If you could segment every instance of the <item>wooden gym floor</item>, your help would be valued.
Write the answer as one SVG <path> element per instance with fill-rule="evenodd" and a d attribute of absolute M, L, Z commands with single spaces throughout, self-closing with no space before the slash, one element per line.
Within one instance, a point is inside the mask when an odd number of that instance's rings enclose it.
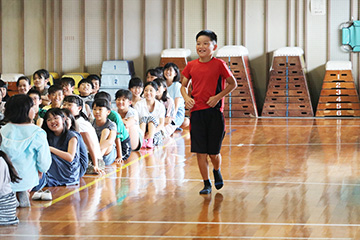
<path fill-rule="evenodd" d="M 359 145 L 360 119 L 322 119 L 308 118 L 304 119 L 261 118 L 257 119 L 228 119 L 227 132 L 222 149 L 222 173 L 225 180 L 224 188 L 219 191 L 214 189 L 211 195 L 203 196 L 198 194 L 203 185 L 197 165 L 195 154 L 190 153 L 189 142 L 189 132 L 176 133 L 173 139 L 152 152 L 134 152 L 126 164 L 108 167 L 106 176 L 84 176 L 80 186 L 50 188 L 53 194 L 53 202 L 32 201 L 32 208 L 17 210 L 21 223 L 17 226 L 0 227 L 0 239 L 226 239 L 360 239 L 360 150 Z"/>

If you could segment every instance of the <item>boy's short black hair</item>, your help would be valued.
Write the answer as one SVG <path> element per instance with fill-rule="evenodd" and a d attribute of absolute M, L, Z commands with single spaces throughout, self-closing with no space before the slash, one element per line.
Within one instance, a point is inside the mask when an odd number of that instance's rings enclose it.
<path fill-rule="evenodd" d="M 53 85 L 51 85 L 48 89 L 48 94 L 52 94 L 58 91 L 61 91 L 62 93 L 63 90 L 61 86 L 57 84 Z"/>
<path fill-rule="evenodd" d="M 131 101 L 132 99 L 132 95 L 131 91 L 130 91 L 127 89 L 121 89 L 117 91 L 115 95 L 115 99 L 117 99 L 121 97 L 125 97 L 127 99 Z"/>
<path fill-rule="evenodd" d="M 78 84 L 78 88 L 79 88 L 81 84 L 85 83 L 89 83 L 91 86 L 93 90 L 94 86 L 91 80 L 89 79 L 82 79 Z"/>
<path fill-rule="evenodd" d="M 41 98 L 41 94 L 38 90 L 31 88 L 27 93 L 27 95 L 34 94 L 38 95 L 40 100 Z"/>
<path fill-rule="evenodd" d="M 37 70 L 33 75 L 33 77 L 34 79 L 36 74 L 37 75 L 40 77 L 44 77 L 42 78 L 47 79 L 51 76 L 50 75 L 48 71 L 44 69 L 39 69 L 41 70 Z"/>
<path fill-rule="evenodd" d="M 107 99 L 103 98 L 97 98 L 99 99 L 95 99 L 92 105 L 92 107 L 93 109 L 96 104 L 96 107 L 105 107 L 109 110 L 111 110 L 111 106 L 109 101 Z"/>
<path fill-rule="evenodd" d="M 134 87 L 142 87 L 142 89 L 144 85 L 141 79 L 137 77 L 133 77 L 135 78 L 131 78 L 129 82 L 128 87 L 130 89 Z"/>
<path fill-rule="evenodd" d="M 90 80 L 90 81 L 94 80 L 99 81 L 99 86 L 101 86 L 101 79 L 98 75 L 94 74 L 92 74 L 90 75 L 86 78 Z"/>
<path fill-rule="evenodd" d="M 96 99 L 101 99 L 99 98 L 105 99 L 110 102 L 111 102 L 111 95 L 107 92 L 103 91 L 99 91 L 101 92 L 96 93 L 94 97 L 94 101 Z"/>
<path fill-rule="evenodd" d="M 211 39 L 210 40 L 215 42 L 216 45 L 217 41 L 217 35 L 215 34 L 216 33 L 210 30 L 203 30 L 199 32 L 196 36 L 196 40 L 201 36 L 207 36 Z"/>
<path fill-rule="evenodd" d="M 75 86 L 75 80 L 73 78 L 69 77 L 65 77 L 61 78 L 60 82 L 62 86 L 70 85 L 71 87 Z"/>
<path fill-rule="evenodd" d="M 20 76 L 17 81 L 16 84 L 17 88 L 19 86 L 19 82 L 22 80 L 23 80 L 27 81 L 30 86 L 31 84 L 31 83 L 30 79 L 26 76 Z"/>

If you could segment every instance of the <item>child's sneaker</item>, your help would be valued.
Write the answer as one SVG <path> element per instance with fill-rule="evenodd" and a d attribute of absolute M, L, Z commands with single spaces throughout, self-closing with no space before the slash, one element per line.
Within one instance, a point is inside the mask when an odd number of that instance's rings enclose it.
<path fill-rule="evenodd" d="M 149 138 L 146 146 L 147 148 L 152 149 L 154 148 L 153 141 L 153 139 L 151 138 Z"/>
<path fill-rule="evenodd" d="M 141 148 L 144 149 L 147 147 L 147 142 L 145 138 L 144 137 L 143 142 Z"/>
<path fill-rule="evenodd" d="M 213 171 L 215 182 L 215 188 L 219 190 L 220 189 L 223 187 L 223 179 L 219 168 L 218 170 L 213 169 Z"/>
<path fill-rule="evenodd" d="M 43 192 L 44 191 L 41 190 L 37 191 L 33 194 L 32 199 L 33 200 L 40 200 Z"/>
<path fill-rule="evenodd" d="M 201 194 L 210 194 L 211 192 L 211 186 L 212 188 L 211 183 L 211 181 L 209 180 L 204 180 L 204 188 L 198 193 Z"/>
<path fill-rule="evenodd" d="M 46 201 L 51 201 L 52 199 L 52 195 L 50 191 L 48 190 L 44 190 L 46 191 L 42 192 L 41 196 L 41 200 Z"/>

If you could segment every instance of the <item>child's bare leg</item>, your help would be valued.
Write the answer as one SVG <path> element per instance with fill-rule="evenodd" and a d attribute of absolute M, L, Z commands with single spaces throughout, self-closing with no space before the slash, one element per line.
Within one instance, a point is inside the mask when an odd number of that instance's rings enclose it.
<path fill-rule="evenodd" d="M 145 135 L 146 129 L 146 123 L 144 122 L 140 124 L 140 128 Z"/>
<path fill-rule="evenodd" d="M 197 153 L 197 159 L 200 172 L 203 179 L 203 180 L 207 180 L 209 179 L 208 170 L 208 165 L 207 154 Z"/>
<path fill-rule="evenodd" d="M 207 154 L 197 153 L 197 159 L 200 172 L 204 182 L 204 187 L 200 192 L 200 194 L 210 194 L 211 192 L 211 183 L 209 177 L 208 169 L 208 165 Z"/>
<path fill-rule="evenodd" d="M 221 163 L 221 153 L 214 155 L 209 155 L 214 168 L 213 171 L 215 182 L 215 188 L 217 189 L 221 189 L 223 186 L 223 179 L 220 171 Z"/>
<path fill-rule="evenodd" d="M 154 138 L 156 126 L 155 125 L 153 122 L 149 122 L 148 125 L 148 133 L 149 139 L 153 139 Z"/>
<path fill-rule="evenodd" d="M 103 155 L 107 155 L 112 151 L 113 147 L 112 145 L 109 146 L 104 148 L 104 146 L 102 146 L 101 142 L 100 144 L 101 150 Z M 104 129 L 101 133 L 101 139 L 108 139 L 108 138 L 110 134 L 110 130 L 108 129 Z"/>
<path fill-rule="evenodd" d="M 132 150 L 134 150 L 138 148 L 139 144 L 139 134 L 136 126 L 133 126 L 127 129 L 129 133 L 130 138 L 130 142 Z"/>
<path fill-rule="evenodd" d="M 219 154 L 213 155 L 209 155 L 210 158 L 213 165 L 213 168 L 216 170 L 220 169 L 221 163 L 222 158 L 221 157 L 220 152 Z"/>

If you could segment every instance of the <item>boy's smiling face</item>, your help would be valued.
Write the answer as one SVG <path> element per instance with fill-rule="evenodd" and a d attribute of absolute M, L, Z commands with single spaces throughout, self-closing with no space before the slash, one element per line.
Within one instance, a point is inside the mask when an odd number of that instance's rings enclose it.
<path fill-rule="evenodd" d="M 92 94 L 93 90 L 92 85 L 89 83 L 85 83 L 87 82 L 80 84 L 79 89 L 78 87 L 78 91 L 79 91 L 81 96 L 90 96 L 88 95 Z"/>
<path fill-rule="evenodd" d="M 54 107 L 54 106 L 56 107 L 60 107 L 64 98 L 64 96 L 62 90 L 60 90 L 53 93 L 49 94 L 48 95 L 48 96 L 51 101 L 52 106 Z"/>
<path fill-rule="evenodd" d="M 117 108 L 121 111 L 127 111 L 130 105 L 131 105 L 131 101 L 125 97 L 123 96 L 116 98 L 116 104 Z"/>
<path fill-rule="evenodd" d="M 211 60 L 207 58 L 211 58 L 213 54 L 217 47 L 217 44 L 214 44 L 214 41 L 211 40 L 210 37 L 209 37 L 205 35 L 200 35 L 202 36 L 199 36 L 196 42 L 196 49 L 198 56 L 199 54 L 200 59 L 209 60 Z"/>

